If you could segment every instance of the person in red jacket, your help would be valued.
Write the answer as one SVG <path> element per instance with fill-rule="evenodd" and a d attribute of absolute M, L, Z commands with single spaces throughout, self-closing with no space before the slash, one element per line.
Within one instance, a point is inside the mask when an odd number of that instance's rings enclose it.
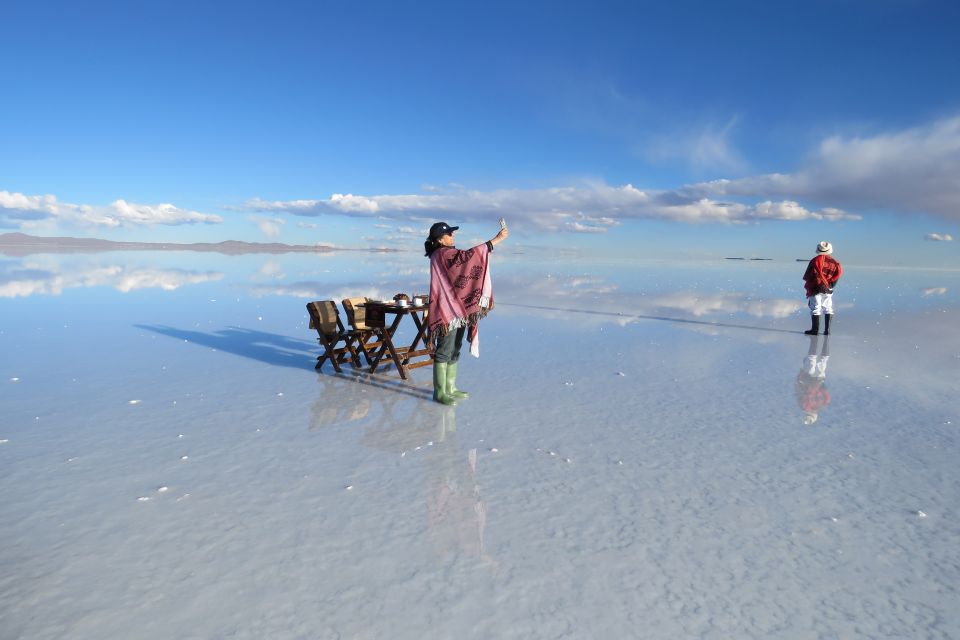
<path fill-rule="evenodd" d="M 826 371 L 830 355 L 829 344 L 829 338 L 825 336 L 822 349 L 817 356 L 818 337 L 811 337 L 807 354 L 795 382 L 795 392 L 798 404 L 804 415 L 803 420 L 804 425 L 811 425 L 817 421 L 820 411 L 830 403 L 831 397 L 825 383 Z"/>
<path fill-rule="evenodd" d="M 808 306 L 811 312 L 812 322 L 811 329 L 803 332 L 808 335 L 818 335 L 820 327 L 820 316 L 824 315 L 824 335 L 830 335 L 830 326 L 833 313 L 833 303 L 832 299 L 833 289 L 842 274 L 842 268 L 840 263 L 832 257 L 833 249 L 831 244 L 826 241 L 820 241 L 817 247 L 817 255 L 809 262 L 803 277 L 807 299 Z"/>

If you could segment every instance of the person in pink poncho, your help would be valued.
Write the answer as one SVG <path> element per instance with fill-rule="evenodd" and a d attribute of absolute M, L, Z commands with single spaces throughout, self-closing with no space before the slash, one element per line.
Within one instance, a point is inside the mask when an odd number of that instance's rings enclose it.
<path fill-rule="evenodd" d="M 425 242 L 425 255 L 430 258 L 431 268 L 430 294 L 427 320 L 430 338 L 434 348 L 433 382 L 434 386 L 433 400 L 443 404 L 454 405 L 458 399 L 468 398 L 468 394 L 456 387 L 457 366 L 464 336 L 468 332 L 472 355 L 479 356 L 478 322 L 493 308 L 493 294 L 489 268 L 489 256 L 494 246 L 509 236 L 505 225 L 495 237 L 482 244 L 467 250 L 460 250 L 455 247 L 454 233 L 460 227 L 452 227 L 445 222 L 437 222 L 431 226 L 429 236 Z"/>

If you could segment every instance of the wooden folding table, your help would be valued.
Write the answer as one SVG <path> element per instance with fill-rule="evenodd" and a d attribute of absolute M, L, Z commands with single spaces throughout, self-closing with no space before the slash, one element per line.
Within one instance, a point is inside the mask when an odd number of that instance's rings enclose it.
<path fill-rule="evenodd" d="M 368 301 L 364 303 L 367 326 L 377 332 L 383 343 L 380 349 L 375 353 L 369 372 L 375 372 L 379 366 L 395 365 L 402 379 L 407 379 L 407 372 L 411 369 L 432 365 L 433 357 L 427 334 L 428 324 L 426 320 L 427 312 L 427 305 L 414 306 L 410 304 L 404 306 L 391 302 Z M 404 317 L 411 317 L 416 327 L 416 334 L 409 346 L 395 346 L 393 339 Z M 385 354 L 389 354 L 391 361 L 381 365 L 381 361 Z M 393 316 L 391 323 L 387 326 L 386 319 L 388 315 Z"/>

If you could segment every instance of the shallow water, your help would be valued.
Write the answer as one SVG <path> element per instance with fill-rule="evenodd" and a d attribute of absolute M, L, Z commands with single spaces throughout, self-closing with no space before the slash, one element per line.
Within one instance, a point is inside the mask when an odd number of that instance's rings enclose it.
<path fill-rule="evenodd" d="M 960 618 L 954 605 L 960 570 L 958 449 L 960 342 L 956 334 L 960 272 L 848 266 L 836 296 L 834 336 L 810 340 L 799 263 L 728 261 L 697 264 L 647 261 L 596 263 L 497 253 L 493 272 L 497 309 L 482 323 L 481 358 L 464 357 L 457 383 L 472 395 L 452 410 L 430 402 L 430 368 L 417 369 L 406 383 L 392 373 L 314 372 L 316 341 L 307 328 L 307 300 L 427 291 L 424 258 L 407 254 L 229 256 L 183 252 L 45 254 L 0 260 L 0 487 L 0 616 L 4 638 L 726 637 L 747 638 L 958 637 Z"/>

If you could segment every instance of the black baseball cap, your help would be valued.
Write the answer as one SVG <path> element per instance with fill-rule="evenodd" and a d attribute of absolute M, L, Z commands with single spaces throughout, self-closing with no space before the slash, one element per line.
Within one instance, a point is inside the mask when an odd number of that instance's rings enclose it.
<path fill-rule="evenodd" d="M 446 222 L 438 222 L 431 225 L 429 237 L 432 239 L 437 239 L 447 234 L 451 234 L 460 228 L 455 226 L 453 227 L 449 226 Z"/>

